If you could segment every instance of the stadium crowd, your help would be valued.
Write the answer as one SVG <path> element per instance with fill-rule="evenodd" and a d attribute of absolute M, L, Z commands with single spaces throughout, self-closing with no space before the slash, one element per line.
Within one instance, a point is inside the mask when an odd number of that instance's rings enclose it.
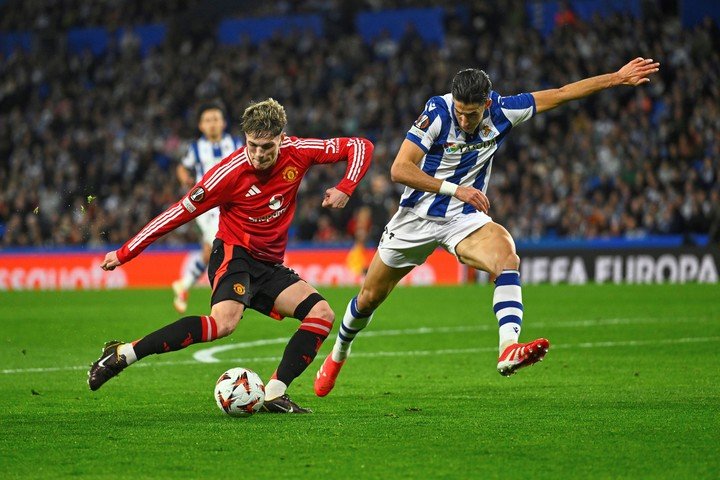
<path fill-rule="evenodd" d="M 401 141 L 431 95 L 447 92 L 455 71 L 470 66 L 485 68 L 499 94 L 512 94 L 560 86 L 583 77 L 613 71 L 637 54 L 660 60 L 661 72 L 648 86 L 635 89 L 616 89 L 560 108 L 524 124 L 504 144 L 495 162 L 490 183 L 491 216 L 507 227 L 516 239 L 625 237 L 638 238 L 652 234 L 710 233 L 720 238 L 720 32 L 710 20 L 691 30 L 683 29 L 678 17 L 661 13 L 657 5 L 646 1 L 642 19 L 616 15 L 584 22 L 573 16 L 565 17 L 547 38 L 528 26 L 523 0 L 504 1 L 502 13 L 488 2 L 475 2 L 465 11 L 446 8 L 444 45 L 426 45 L 411 27 L 399 42 L 384 34 L 368 45 L 352 28 L 327 28 L 325 37 L 304 34 L 276 35 L 263 43 L 219 46 L 213 36 L 169 34 L 166 42 L 143 57 L 132 31 L 110 44 L 105 55 L 71 54 L 63 41 L 47 41 L 28 52 L 20 50 L 0 60 L 0 247 L 84 245 L 124 242 L 183 193 L 174 175 L 175 166 L 197 134 L 195 114 L 199 104 L 215 100 L 226 107 L 231 131 L 239 135 L 237 119 L 250 100 L 273 96 L 288 109 L 288 134 L 309 137 L 364 135 L 376 144 L 374 166 L 346 209 L 334 212 L 320 208 L 322 193 L 344 172 L 344 166 L 312 169 L 304 183 L 292 233 L 294 241 L 332 242 L 353 239 L 359 217 L 373 219 L 368 241 L 376 241 L 384 224 L 395 211 L 401 189 L 389 181 L 389 168 Z M 109 18 L 100 7 L 92 7 L 72 19 L 59 10 L 48 10 L 44 39 L 57 38 L 64 27 L 95 25 Z M 142 6 L 164 2 L 127 2 L 138 6 L 118 17 L 138 23 L 170 19 L 174 11 L 198 6 L 195 0 L 176 0 L 159 12 Z M 29 10 L 11 21 L 36 32 L 39 2 L 22 2 Z M 183 244 L 198 238 L 191 224 L 165 238 L 164 243 Z M 428 6 L 430 2 L 406 1 L 397 6 Z M 317 2 L 315 11 L 325 14 L 328 2 Z M 297 12 L 297 2 L 287 2 L 286 12 Z M 259 6 L 253 14 L 270 14 Z M 359 5 L 374 9 L 374 1 Z M 105 6 L 124 2 L 98 2 Z M 8 30 L 7 17 L 0 25 Z"/>

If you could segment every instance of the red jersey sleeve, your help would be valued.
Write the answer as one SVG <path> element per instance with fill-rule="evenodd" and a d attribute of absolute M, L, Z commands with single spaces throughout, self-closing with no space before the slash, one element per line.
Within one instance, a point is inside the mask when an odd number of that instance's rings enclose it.
<path fill-rule="evenodd" d="M 232 194 L 239 170 L 237 158 L 228 157 L 207 172 L 197 184 L 180 200 L 149 222 L 144 228 L 117 250 L 117 256 L 119 261 L 124 264 L 137 256 L 146 248 L 160 237 L 215 207 L 226 203 Z"/>
<path fill-rule="evenodd" d="M 312 158 L 313 163 L 320 164 L 334 163 L 345 160 L 347 161 L 347 165 L 344 177 L 337 185 L 336 188 L 347 195 L 351 196 L 360 181 L 366 173 L 370 165 L 374 148 L 373 144 L 369 140 L 359 137 L 341 137 L 322 140 L 324 149 L 312 149 L 307 151 Z"/>

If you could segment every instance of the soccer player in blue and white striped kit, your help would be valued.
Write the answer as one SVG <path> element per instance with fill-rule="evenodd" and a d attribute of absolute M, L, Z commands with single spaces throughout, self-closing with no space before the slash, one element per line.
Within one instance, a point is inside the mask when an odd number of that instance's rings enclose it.
<path fill-rule="evenodd" d="M 451 93 L 430 98 L 420 116 L 409 130 L 391 168 L 392 180 L 406 186 L 398 211 L 387 225 L 360 291 L 348 304 L 334 347 L 317 373 L 314 386 L 317 396 L 325 396 L 331 391 L 356 335 L 369 324 L 375 311 L 401 279 L 415 267 L 423 263 L 438 246 L 442 246 L 463 263 L 489 273 L 495 282 L 493 307 L 499 326 L 499 357 L 497 367 L 500 374 L 507 376 L 542 359 L 549 348 L 548 340 L 541 338 L 528 343 L 519 343 L 523 312 L 519 266 L 520 262 L 513 239 L 507 230 L 487 216 L 491 204 L 485 195 L 496 151 L 512 128 L 537 114 L 553 109 L 566 102 L 582 98 L 608 88 L 621 85 L 637 86 L 650 81 L 649 76 L 659 70 L 659 63 L 638 56 L 615 72 L 588 78 L 558 88 L 504 97 L 494 91 L 487 73 L 478 69 L 466 69 L 457 73 L 452 82 Z"/>

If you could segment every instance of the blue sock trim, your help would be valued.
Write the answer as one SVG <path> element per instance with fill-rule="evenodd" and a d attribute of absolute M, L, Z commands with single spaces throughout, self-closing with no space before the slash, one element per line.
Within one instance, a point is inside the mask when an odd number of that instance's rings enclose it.
<path fill-rule="evenodd" d="M 519 273 L 515 271 L 505 271 L 496 278 L 495 282 L 496 286 L 501 286 L 512 285 L 521 286 Z"/>
<path fill-rule="evenodd" d="M 350 305 L 351 312 L 352 316 L 358 319 L 362 318 L 366 318 L 372 315 L 373 311 L 372 311 L 368 313 L 362 312 L 359 311 L 357 307 L 357 296 L 351 300 Z"/>
<path fill-rule="evenodd" d="M 520 325 L 522 325 L 522 321 L 519 316 L 511 315 L 507 315 L 498 321 L 498 325 L 499 327 L 508 323 L 514 323 Z"/>
<path fill-rule="evenodd" d="M 505 302 L 500 302 L 496 303 L 493 307 L 494 313 L 496 314 L 501 310 L 505 308 L 517 308 L 521 310 L 523 310 L 523 306 L 521 302 L 513 301 L 503 301 Z"/>
<path fill-rule="evenodd" d="M 341 324 L 341 329 L 351 334 L 356 334 L 362 329 L 356 329 L 350 328 L 343 324 Z"/>
<path fill-rule="evenodd" d="M 338 332 L 338 336 L 342 341 L 347 343 L 352 342 L 352 340 L 355 338 L 349 338 L 345 336 L 340 332 Z"/>

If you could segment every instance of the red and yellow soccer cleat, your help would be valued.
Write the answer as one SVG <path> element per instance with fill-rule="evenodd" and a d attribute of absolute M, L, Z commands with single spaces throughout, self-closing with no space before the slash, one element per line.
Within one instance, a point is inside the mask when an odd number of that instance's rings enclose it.
<path fill-rule="evenodd" d="M 544 338 L 540 338 L 528 343 L 516 343 L 509 346 L 503 351 L 498 360 L 497 371 L 504 376 L 509 376 L 516 372 L 518 369 L 532 365 L 540 361 L 542 361 L 548 350 L 550 345 L 548 340 Z"/>
<path fill-rule="evenodd" d="M 346 361 L 337 362 L 332 359 L 332 354 L 329 354 L 318 371 L 314 383 L 314 389 L 317 396 L 323 397 L 329 394 L 333 388 L 340 370 Z"/>

